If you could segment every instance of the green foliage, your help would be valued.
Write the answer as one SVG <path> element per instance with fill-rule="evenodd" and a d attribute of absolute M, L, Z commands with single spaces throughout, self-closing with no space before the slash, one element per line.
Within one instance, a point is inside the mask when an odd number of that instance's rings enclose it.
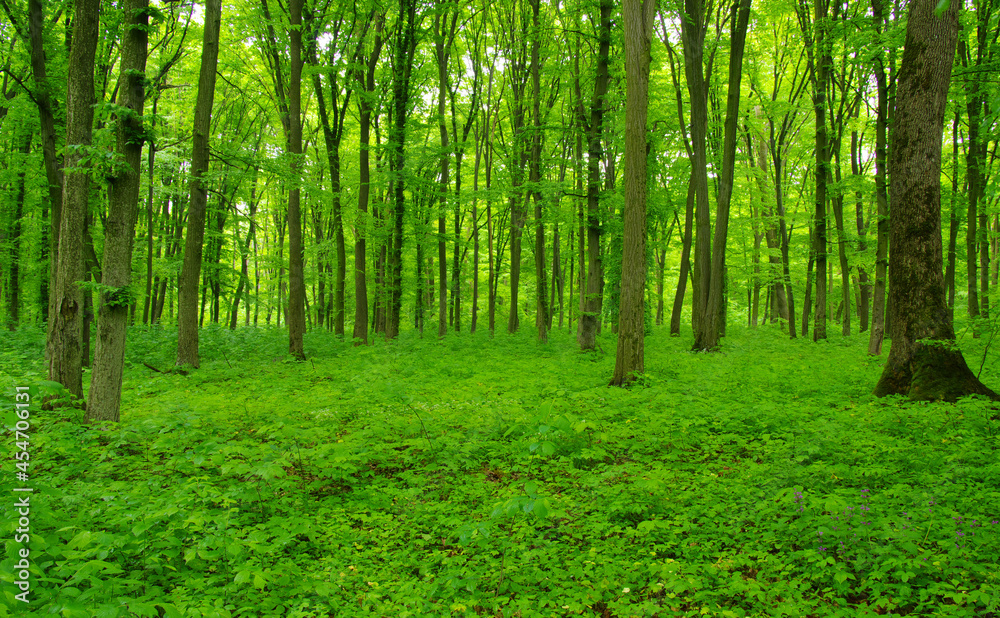
<path fill-rule="evenodd" d="M 883 360 L 867 358 L 863 339 L 832 339 L 823 345 L 787 340 L 777 331 L 732 331 L 719 355 L 690 354 L 685 340 L 655 332 L 648 340 L 643 389 L 606 388 L 612 356 L 577 353 L 571 337 L 554 332 L 549 346 L 537 346 L 531 333 L 489 339 L 484 333 L 428 341 L 406 333 L 397 341 L 360 347 L 318 331 L 306 336 L 307 363 L 287 359 L 287 333 L 278 329 L 202 330 L 202 368 L 188 375 L 154 372 L 141 363 L 168 366 L 176 332 L 154 327 L 130 331 L 122 423 L 111 426 L 82 426 L 78 411 L 35 412 L 32 417 L 32 612 L 74 616 L 324 616 L 328 615 L 667 616 L 983 616 L 1000 610 L 1000 474 L 996 410 L 984 400 L 939 404 L 876 400 L 869 395 Z M 0 359 L 8 399 L 15 385 L 30 384 L 42 395 L 41 330 L 5 334 Z M 14 512 L 8 500 L 0 522 L 5 538 L 13 540 Z M 4 584 L 0 616 L 21 612 Z M 13 579 L 12 541 L 8 540 L 0 578 Z"/>

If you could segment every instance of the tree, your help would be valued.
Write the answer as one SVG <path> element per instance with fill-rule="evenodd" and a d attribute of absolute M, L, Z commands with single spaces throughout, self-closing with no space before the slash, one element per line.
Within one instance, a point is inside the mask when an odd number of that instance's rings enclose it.
<path fill-rule="evenodd" d="M 191 175 L 189 187 L 188 222 L 179 290 L 177 365 L 199 366 L 198 339 L 198 290 L 201 272 L 208 185 L 205 179 L 209 166 L 209 139 L 211 116 L 214 99 L 221 19 L 221 0 L 207 0 L 205 10 L 201 65 L 193 128 Z"/>
<path fill-rule="evenodd" d="M 406 162 L 406 150 L 405 146 L 407 118 L 410 100 L 410 80 L 417 39 L 417 0 L 400 0 L 393 63 L 392 92 L 392 122 L 390 135 L 391 209 L 392 230 L 390 234 L 386 270 L 388 297 L 385 334 L 387 339 L 395 339 L 399 334 L 402 297 L 403 226 L 406 202 L 404 170 Z"/>
<path fill-rule="evenodd" d="M 66 117 L 67 170 L 64 184 L 62 210 L 60 217 L 58 253 L 52 257 L 57 263 L 55 284 L 51 292 L 54 296 L 51 314 L 48 361 L 49 379 L 63 384 L 73 396 L 82 399 L 83 293 L 78 284 L 83 278 L 83 244 L 86 215 L 89 206 L 90 178 L 87 151 L 91 144 L 94 107 L 94 66 L 99 26 L 99 0 L 81 0 L 76 4 L 73 27 L 73 46 L 70 54 L 67 84 Z"/>
<path fill-rule="evenodd" d="M 623 244 L 621 293 L 616 363 L 611 385 L 619 386 L 634 381 L 644 370 L 644 349 L 645 321 L 644 302 L 646 283 L 646 253 L 647 143 L 646 129 L 647 117 L 651 36 L 656 0 L 625 0 L 623 8 L 624 15 L 626 70 L 625 200 L 625 222 Z"/>
<path fill-rule="evenodd" d="M 935 10 L 936 0 L 916 0 L 911 6 L 898 85 L 896 113 L 890 152 L 890 192 L 892 218 L 890 223 L 889 292 L 892 344 L 883 372 L 874 392 L 878 396 L 902 394 L 914 399 L 940 399 L 952 401 L 964 395 L 978 394 L 1000 401 L 1000 396 L 981 383 L 971 371 L 955 343 L 955 335 L 947 303 L 942 271 L 943 264 L 940 203 L 941 157 L 944 115 L 958 31 L 958 2 L 953 1 L 940 14 Z"/>
<path fill-rule="evenodd" d="M 363 343 L 368 343 L 368 303 L 366 261 L 367 257 L 366 240 L 367 236 L 366 232 L 369 200 L 371 191 L 370 168 L 370 134 L 372 113 L 375 106 L 375 73 L 383 42 L 384 14 L 377 14 L 373 11 L 369 16 L 369 21 L 375 20 L 374 38 L 371 49 L 365 57 L 360 46 L 356 56 L 357 66 L 354 70 L 354 78 L 359 87 L 358 105 L 359 109 L 359 174 L 358 217 L 355 227 L 354 275 L 355 279 L 355 319 L 353 333 L 353 338 Z"/>
<path fill-rule="evenodd" d="M 696 222 L 696 302 L 693 309 L 695 330 L 694 350 L 715 350 L 724 331 L 725 323 L 725 286 L 726 272 L 725 257 L 733 184 L 743 56 L 750 11 L 751 0 L 736 0 L 731 6 L 731 45 L 729 63 L 729 77 L 721 171 L 718 184 L 715 228 L 713 236 L 708 208 L 707 155 L 704 128 L 695 130 L 698 125 L 707 124 L 707 82 L 702 76 L 701 54 L 704 41 L 704 26 L 700 19 L 703 9 L 700 0 L 686 0 L 685 60 L 692 100 L 692 135 L 697 197 Z"/>
<path fill-rule="evenodd" d="M 289 353 L 298 360 L 304 360 L 303 336 L 306 328 L 305 303 L 304 256 L 300 199 L 301 194 L 299 172 L 301 168 L 302 140 L 301 88 L 302 64 L 302 12 L 303 0 L 290 0 L 288 6 L 290 17 L 289 31 L 290 43 L 290 75 L 288 105 L 288 115 L 289 137 L 287 149 L 291 159 L 292 184 L 288 196 L 289 264 L 289 302 L 287 320 L 289 331 Z"/>
<path fill-rule="evenodd" d="M 600 211 L 600 163 L 603 158 L 602 142 L 607 91 L 608 93 L 611 16 L 612 3 L 608 0 L 600 0 L 598 28 L 598 51 L 596 61 L 594 89 L 589 118 L 584 117 L 582 99 L 578 98 L 578 108 L 579 122 L 586 132 L 588 157 L 586 225 L 587 268 L 584 287 L 581 293 L 581 312 L 578 327 L 577 340 L 581 349 L 590 350 L 596 348 L 596 338 L 599 325 L 604 278 L 600 244 L 601 238 Z"/>
<path fill-rule="evenodd" d="M 102 288 L 97 338 L 86 419 L 118 421 L 124 364 L 126 331 L 129 307 L 135 300 L 130 288 L 132 254 L 138 210 L 141 152 L 145 137 L 142 117 L 145 98 L 145 76 L 148 36 L 148 0 L 129 0 L 124 6 L 126 25 L 123 32 L 120 101 L 115 105 L 116 115 L 117 152 L 122 158 L 122 165 L 111 179 L 109 189 L 110 204 L 105 227 L 105 239 L 102 263 Z"/>

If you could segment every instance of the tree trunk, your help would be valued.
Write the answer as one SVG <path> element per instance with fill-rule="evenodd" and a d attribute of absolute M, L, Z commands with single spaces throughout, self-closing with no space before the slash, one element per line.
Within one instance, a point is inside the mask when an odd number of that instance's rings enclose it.
<path fill-rule="evenodd" d="M 593 99 L 591 105 L 589 123 L 585 123 L 587 128 L 588 156 L 587 200 L 587 270 L 585 294 L 581 295 L 581 311 L 578 344 L 582 350 L 595 349 L 600 317 L 601 299 L 603 291 L 603 268 L 600 244 L 601 238 L 599 193 L 600 189 L 600 163 L 603 158 L 602 144 L 604 116 L 609 80 L 609 60 L 612 1 L 600 0 L 600 19 L 598 27 L 598 38 L 599 42 Z"/>
<path fill-rule="evenodd" d="M 954 319 L 955 286 L 955 280 L 957 256 L 957 241 L 959 224 L 957 203 L 959 187 L 958 183 L 959 167 L 958 160 L 959 128 L 960 112 L 956 109 L 952 127 L 952 164 L 953 162 L 949 224 L 949 237 L 947 259 L 945 275 L 945 285 L 947 293 L 947 302 L 952 320 Z"/>
<path fill-rule="evenodd" d="M 706 304 L 702 306 L 703 314 L 699 321 L 700 329 L 696 332 L 694 350 L 713 350 L 718 348 L 720 338 L 725 335 L 726 295 L 726 269 L 725 258 L 731 196 L 733 188 L 740 94 L 743 55 L 750 11 L 751 0 L 741 0 L 733 5 L 731 19 L 732 24 L 728 90 L 722 163 L 717 201 L 716 224 L 711 252 L 711 268 L 708 281 L 702 280 L 699 285 L 708 289 Z"/>
<path fill-rule="evenodd" d="M 26 134 L 20 151 L 22 156 L 22 165 L 17 175 L 17 195 L 15 199 L 15 210 L 9 242 L 11 246 L 10 252 L 11 258 L 9 269 L 9 281 L 10 289 L 8 297 L 8 329 L 13 331 L 18 327 L 20 319 L 19 311 L 20 307 L 20 253 L 23 210 L 26 194 L 26 171 L 27 155 L 31 153 L 31 134 Z"/>
<path fill-rule="evenodd" d="M 708 306 L 709 284 L 711 277 L 711 225 L 709 209 L 709 191 L 707 169 L 708 92 L 704 77 L 704 64 L 703 60 L 705 35 L 704 8 L 702 0 L 685 0 L 682 18 L 682 37 L 686 75 L 691 109 L 691 181 L 694 191 L 694 239 L 692 321 L 696 348 L 705 340 L 703 320 L 704 310 Z"/>
<path fill-rule="evenodd" d="M 288 151 L 292 158 L 291 171 L 294 180 L 288 194 L 289 274 L 289 303 L 286 318 L 289 331 L 289 353 L 298 360 L 305 360 L 303 339 L 306 328 L 305 308 L 304 255 L 300 201 L 301 192 L 298 178 L 300 174 L 302 147 L 301 85 L 302 63 L 301 29 L 303 0 L 290 0 L 288 5 L 290 17 L 289 33 L 290 43 L 290 71 L 288 95 L 289 133 Z"/>
<path fill-rule="evenodd" d="M 209 141 L 211 114 L 213 106 L 221 20 L 221 0 L 207 0 L 205 11 L 205 24 L 198 92 L 193 129 L 190 192 L 184 255 L 179 292 L 177 365 L 199 366 L 198 337 L 198 286 L 201 271 L 207 197 L 207 188 L 204 178 L 209 168 Z"/>
<path fill-rule="evenodd" d="M 858 303 L 859 332 L 868 331 L 871 288 L 867 272 L 859 259 L 858 270 L 859 298 Z M 858 235 L 858 244 L 857 249 L 859 254 L 867 250 L 867 226 L 864 220 L 864 210 L 861 190 L 856 190 L 855 195 L 855 206 L 856 224 Z M 856 179 L 860 179 L 862 175 L 861 166 L 861 142 L 857 131 L 852 131 L 851 152 L 852 174 Z"/>
<path fill-rule="evenodd" d="M 83 279 L 83 243 L 90 188 L 89 165 L 85 162 L 86 150 L 91 145 L 94 99 L 94 64 L 99 28 L 99 0 L 77 0 L 73 23 L 73 45 L 70 55 L 67 81 L 66 120 L 67 167 L 76 171 L 66 175 L 60 221 L 58 252 L 51 257 L 57 262 L 56 282 L 51 291 L 54 303 L 50 306 L 51 330 L 48 374 L 50 380 L 62 383 L 73 397 L 82 399 L 82 359 L 83 293 L 77 283 Z"/>
<path fill-rule="evenodd" d="M 644 363 L 646 258 L 647 140 L 646 133 L 650 63 L 650 46 L 656 0 L 625 0 L 623 11 L 625 35 L 626 89 L 625 166 L 625 203 L 621 287 L 616 363 L 611 385 L 620 386 L 633 382 L 644 372 Z"/>
<path fill-rule="evenodd" d="M 440 139 L 439 166 L 438 243 L 438 327 L 438 337 L 443 337 L 447 334 L 448 320 L 448 308 L 447 249 L 446 245 L 447 231 L 446 218 L 449 183 L 449 165 L 450 161 L 449 138 L 446 121 L 446 99 L 448 79 L 448 63 L 450 56 L 450 41 L 441 24 L 442 16 L 439 12 L 435 17 L 435 51 L 438 73 L 438 124 Z"/>
<path fill-rule="evenodd" d="M 888 119 L 888 90 L 883 60 L 884 52 L 880 49 L 875 58 L 875 75 L 877 91 L 876 134 L 875 160 L 876 172 L 875 183 L 876 187 L 877 219 L 876 269 L 873 293 L 872 326 L 870 334 L 868 350 L 868 355 L 880 355 L 884 338 L 885 322 L 885 302 L 889 232 L 889 216 L 887 184 L 886 154 Z M 880 36 L 880 46 L 884 46 L 881 40 L 885 23 L 885 0 L 872 0 L 873 12 L 876 30 Z"/>
<path fill-rule="evenodd" d="M 877 396 L 900 394 L 916 399 L 953 401 L 962 396 L 976 393 L 998 401 L 1000 396 L 981 383 L 968 367 L 962 354 L 955 346 L 955 335 L 947 307 L 942 271 L 943 261 L 941 239 L 940 197 L 941 147 L 944 114 L 958 30 L 958 2 L 952 2 L 940 17 L 935 15 L 936 0 L 915 0 L 910 9 L 906 40 L 898 84 L 897 105 L 891 152 L 891 190 L 892 204 L 889 302 L 890 306 L 892 345 L 881 377 L 874 391 Z"/>
<path fill-rule="evenodd" d="M 90 421 L 118 421 L 120 417 L 120 403 L 129 305 L 136 301 L 130 288 L 132 256 L 139 195 L 141 150 L 145 139 L 143 121 L 148 33 L 148 0 L 129 0 L 125 5 L 125 15 L 130 17 L 129 27 L 123 30 L 121 70 L 125 84 L 119 96 L 118 107 L 126 109 L 117 118 L 117 151 L 124 164 L 116 177 L 112 178 L 109 187 L 109 208 L 106 222 L 101 280 L 105 290 L 101 294 L 96 345 L 86 418 Z"/>
<path fill-rule="evenodd" d="M 47 337 L 46 358 L 49 362 L 52 350 L 51 339 L 54 331 L 55 307 L 55 296 L 49 293 L 56 289 L 56 281 L 64 180 L 61 156 L 57 154 L 56 123 L 52 98 L 52 88 L 47 75 L 47 64 L 44 46 L 44 32 L 45 18 L 42 0 L 28 0 L 28 17 L 32 75 L 36 87 L 32 97 L 38 108 L 40 124 L 40 138 L 48 191 L 49 226 L 47 232 L 43 230 L 42 262 L 47 255 L 49 263 L 48 277 L 42 277 L 40 294 L 43 317 L 47 324 Z M 47 245 L 44 239 L 47 235 Z"/>
<path fill-rule="evenodd" d="M 386 277 L 389 294 L 385 334 L 387 339 L 395 339 L 400 333 L 400 312 L 402 300 L 402 262 L 403 226 L 406 201 L 404 171 L 406 159 L 405 139 L 407 114 L 410 96 L 410 76 L 416 43 L 416 0 L 400 0 L 392 83 L 393 95 L 392 125 L 390 165 L 392 189 L 392 231 L 390 235 Z"/>
<path fill-rule="evenodd" d="M 359 178 L 358 213 L 355 225 L 354 275 L 355 287 L 355 318 L 352 336 L 357 342 L 368 344 L 368 318 L 367 261 L 367 234 L 369 211 L 371 175 L 370 168 L 370 132 L 375 92 L 375 72 L 383 43 L 382 33 L 384 24 L 384 14 L 375 15 L 376 22 L 375 37 L 371 51 L 366 59 L 360 59 L 365 69 L 363 74 L 359 69 L 354 77 L 361 87 L 359 100 Z"/>

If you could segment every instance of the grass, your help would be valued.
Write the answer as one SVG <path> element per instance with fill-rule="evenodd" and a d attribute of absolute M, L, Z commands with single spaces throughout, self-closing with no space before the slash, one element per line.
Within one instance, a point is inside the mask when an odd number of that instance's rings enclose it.
<path fill-rule="evenodd" d="M 142 365 L 169 368 L 176 339 L 174 330 L 131 330 L 120 425 L 81 426 L 79 411 L 33 412 L 31 434 L 31 604 L 15 601 L 16 514 L 6 499 L 0 521 L 7 549 L 0 567 L 0 615 L 123 616 L 876 616 L 996 616 L 1000 610 L 1000 474 L 996 412 L 984 401 L 924 404 L 870 397 L 884 358 L 868 358 L 863 337 L 791 342 L 775 331 L 732 328 L 721 354 L 691 354 L 690 337 L 669 339 L 660 329 L 647 339 L 647 375 L 629 391 L 609 387 L 615 340 L 602 334 L 600 353 L 581 353 L 563 332 L 545 346 L 524 335 L 455 334 L 442 340 L 405 335 L 398 341 L 357 348 L 320 331 L 308 334 L 304 364 L 288 360 L 283 330 L 203 330 L 202 368 L 188 375 L 157 373 Z M 44 391 L 40 331 L 6 334 L 0 362 L 9 401 L 20 384 Z M 985 340 L 961 339 L 971 366 L 978 368 Z M 996 386 L 1000 359 L 985 355 L 983 380 Z M 11 466 L 0 481 L 7 493 L 15 485 Z M 7 405 L 6 425 L 17 420 Z"/>

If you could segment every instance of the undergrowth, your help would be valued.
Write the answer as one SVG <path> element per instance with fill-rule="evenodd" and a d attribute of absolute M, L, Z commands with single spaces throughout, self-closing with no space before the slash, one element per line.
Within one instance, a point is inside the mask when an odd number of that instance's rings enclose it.
<path fill-rule="evenodd" d="M 786 340 L 779 332 L 733 329 L 720 354 L 689 353 L 690 338 L 648 337 L 646 373 L 632 390 L 609 388 L 615 341 L 602 335 L 603 353 L 580 353 L 569 336 L 554 333 L 546 346 L 525 335 L 458 334 L 440 340 L 410 336 L 361 348 L 318 331 L 307 336 L 305 363 L 288 359 L 284 331 L 204 329 L 201 340 L 202 368 L 186 375 L 168 372 L 176 343 L 175 330 L 135 328 L 131 333 L 120 425 L 83 426 L 80 411 L 34 412 L 31 449 L 31 604 L 14 600 L 15 510 L 6 499 L 0 524 L 7 549 L 0 567 L 0 616 L 448 616 L 996 616 L 1000 610 L 1000 483 L 996 411 L 984 401 L 921 404 L 870 397 L 884 358 L 867 358 L 863 337 L 816 343 Z M 45 390 L 41 331 L 24 330 L 4 336 L 0 365 L 8 401 L 19 385 Z M 996 359 L 989 357 L 982 378 L 996 386 Z M 7 464 L 1 482 L 8 497 L 15 481 Z M 963 341 L 972 366 L 978 343 Z M 4 420 L 12 428 L 16 419 L 7 405 Z"/>

